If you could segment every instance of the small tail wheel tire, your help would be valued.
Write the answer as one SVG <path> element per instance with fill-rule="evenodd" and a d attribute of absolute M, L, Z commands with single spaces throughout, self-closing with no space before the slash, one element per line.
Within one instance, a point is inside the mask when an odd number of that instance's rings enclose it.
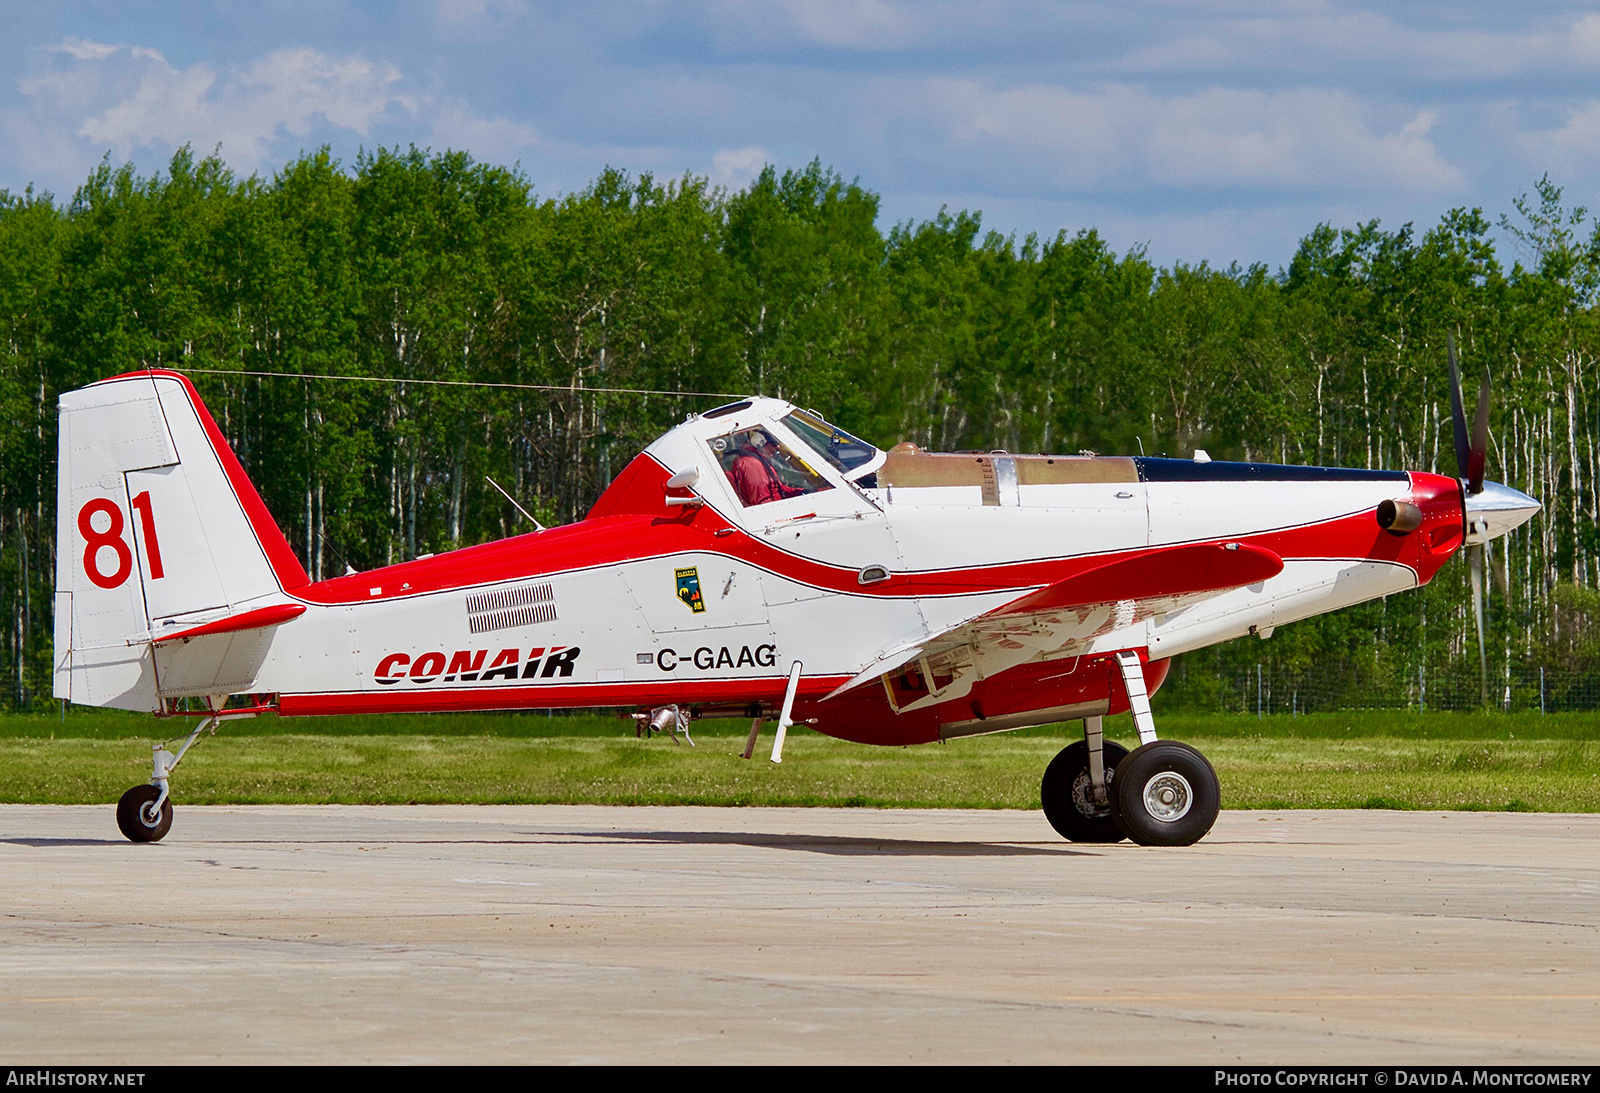
<path fill-rule="evenodd" d="M 160 841 L 168 832 L 172 824 L 173 808 L 170 798 L 162 802 L 159 814 L 152 807 L 161 794 L 160 788 L 152 784 L 144 784 L 133 787 L 123 794 L 118 803 L 116 813 L 118 827 L 127 839 L 139 843 Z"/>
<path fill-rule="evenodd" d="M 1107 786 L 1108 803 L 1102 806 L 1094 801 L 1090 779 L 1088 746 L 1080 740 L 1062 749 L 1046 768 L 1041 784 L 1041 803 L 1047 819 L 1055 830 L 1066 839 L 1077 842 L 1113 843 L 1126 837 L 1115 823 L 1110 805 L 1115 793 L 1113 773 L 1129 752 L 1111 740 L 1103 742 L 1103 757 Z"/>
<path fill-rule="evenodd" d="M 1111 814 L 1118 828 L 1135 843 L 1147 846 L 1185 846 L 1195 843 L 1209 832 L 1220 810 L 1220 785 L 1213 768 L 1197 749 L 1176 741 L 1153 741 L 1134 750 L 1118 765 L 1116 781 L 1111 788 Z"/>

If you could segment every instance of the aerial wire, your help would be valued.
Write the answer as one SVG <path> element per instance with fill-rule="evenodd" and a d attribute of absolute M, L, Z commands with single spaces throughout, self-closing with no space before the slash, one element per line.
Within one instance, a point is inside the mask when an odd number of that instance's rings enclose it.
<path fill-rule="evenodd" d="M 565 385 L 434 379 L 277 372 L 235 369 L 212 369 L 183 367 L 176 369 L 185 373 L 359 382 L 509 389 L 569 393 L 656 395 L 690 397 L 743 398 L 744 394 L 702 391 L 672 391 L 648 389 L 598 387 L 576 387 Z"/>

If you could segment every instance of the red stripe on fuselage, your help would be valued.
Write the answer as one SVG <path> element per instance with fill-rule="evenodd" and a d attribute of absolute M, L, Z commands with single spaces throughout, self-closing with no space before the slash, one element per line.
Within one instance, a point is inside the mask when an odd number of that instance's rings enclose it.
<path fill-rule="evenodd" d="M 1177 543 L 1096 554 L 1026 560 L 947 570 L 895 573 L 887 580 L 861 587 L 855 569 L 819 562 L 775 547 L 736 527 L 709 504 L 661 515 L 617 514 L 595 517 L 573 524 L 313 584 L 295 591 L 297 597 L 316 604 L 337 605 L 393 599 L 543 577 L 690 552 L 720 554 L 799 583 L 841 594 L 891 598 L 961 595 L 1037 588 L 1112 562 L 1157 553 Z M 1378 527 L 1371 509 L 1291 528 L 1201 540 L 1195 542 L 1241 542 L 1269 549 L 1284 559 L 1342 559 L 1390 562 L 1410 567 L 1424 584 L 1454 550 L 1440 554 L 1425 547 L 1433 528 L 1460 522 L 1459 488 L 1451 478 L 1414 473 L 1412 494 L 1426 511 L 1424 527 L 1407 536 L 1393 536 Z M 668 476 L 663 467 L 641 454 L 657 470 L 656 490 L 661 491 Z M 641 471 L 632 471 L 630 494 L 642 490 Z"/>
<path fill-rule="evenodd" d="M 635 458 L 591 510 L 590 518 L 574 524 L 312 584 L 188 377 L 178 372 L 158 369 L 114 376 L 102 382 L 164 375 L 180 382 L 281 586 L 307 604 L 346 605 L 496 584 L 695 551 L 722 554 L 802 584 L 842 594 L 895 598 L 1028 591 L 1112 562 L 1155 553 L 1176 543 L 1091 555 L 1037 559 L 938 571 L 901 572 L 863 589 L 856 570 L 811 560 L 754 538 L 709 505 L 673 510 L 663 503 L 669 471 L 645 452 Z M 1460 521 L 1459 485 L 1453 478 L 1413 472 L 1412 496 L 1425 510 L 1425 526 L 1408 536 L 1393 536 L 1377 528 L 1370 509 L 1298 527 L 1196 542 L 1237 541 L 1263 547 L 1285 559 L 1330 558 L 1395 562 L 1411 568 L 1425 584 L 1456 549 L 1430 550 L 1427 545 L 1435 529 Z M 653 507 L 655 511 L 628 513 L 622 510 Z"/>
<path fill-rule="evenodd" d="M 881 686 L 867 686 L 823 702 L 824 696 L 847 677 L 835 675 L 801 679 L 794 709 L 795 720 L 827 735 L 871 745 L 898 746 L 931 742 L 939 737 L 941 724 L 1005 716 L 1085 702 L 1105 701 L 1113 714 L 1127 711 L 1126 695 L 1110 653 L 1020 665 L 997 677 L 979 681 L 963 698 L 898 715 L 889 706 Z M 284 717 L 369 713 L 408 713 L 567 708 L 647 708 L 674 703 L 697 706 L 775 705 L 781 700 L 787 677 L 775 676 L 753 679 L 461 689 L 279 695 L 278 710 Z M 1165 678 L 1168 660 L 1143 665 L 1147 688 L 1153 693 Z"/>
<path fill-rule="evenodd" d="M 280 693 L 278 709 L 284 716 L 363 713 L 511 710 L 654 705 L 686 703 L 720 705 L 780 700 L 787 684 L 787 676 L 624 683 L 604 683 L 438 689 L 390 690 L 366 692 Z M 842 675 L 804 677 L 799 685 L 798 696 L 816 702 L 849 677 Z"/>

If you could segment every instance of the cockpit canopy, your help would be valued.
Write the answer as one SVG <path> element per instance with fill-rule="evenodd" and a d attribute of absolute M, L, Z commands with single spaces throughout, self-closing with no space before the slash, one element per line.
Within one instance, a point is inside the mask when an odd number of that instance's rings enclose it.
<path fill-rule="evenodd" d="M 832 483 L 814 465 L 818 456 L 845 478 L 874 460 L 879 450 L 832 425 L 813 412 L 795 409 L 779 418 L 777 423 L 802 444 L 787 442 L 764 424 L 751 425 L 709 439 L 708 445 L 741 503 L 747 507 L 834 488 Z"/>
<path fill-rule="evenodd" d="M 713 462 L 734 498 L 746 508 L 841 488 L 851 493 L 851 485 L 871 488 L 875 471 L 884 463 L 885 452 L 828 422 L 821 415 L 777 399 L 752 398 L 722 406 L 693 417 L 651 446 L 650 451 L 671 468 L 695 467 L 705 472 Z"/>

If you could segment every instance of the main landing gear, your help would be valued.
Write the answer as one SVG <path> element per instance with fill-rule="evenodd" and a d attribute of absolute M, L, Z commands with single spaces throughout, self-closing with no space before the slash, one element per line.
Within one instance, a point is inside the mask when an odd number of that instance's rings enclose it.
<path fill-rule="evenodd" d="M 188 750 L 205 731 L 214 734 L 223 717 L 222 707 L 228 696 L 222 695 L 208 699 L 212 712 L 192 731 L 175 756 L 164 743 L 153 745 L 152 774 L 150 783 L 134 786 L 123 794 L 117 805 L 116 816 L 118 827 L 126 838 L 135 843 L 158 842 L 170 831 L 173 818 L 173 808 L 169 794 L 169 777 Z M 255 711 L 229 711 L 240 716 L 248 716 Z"/>
<path fill-rule="evenodd" d="M 1063 749 L 1048 766 L 1041 785 L 1041 801 L 1047 818 L 1056 831 L 1069 840 L 1083 842 L 1115 842 L 1125 837 L 1146 846 L 1184 846 L 1198 841 L 1213 827 L 1220 807 L 1220 786 L 1213 768 L 1199 751 L 1183 743 L 1157 740 L 1138 656 L 1128 651 L 1117 655 L 1141 743 L 1132 753 L 1102 738 L 1102 717 L 1084 718 L 1085 739 Z"/>

